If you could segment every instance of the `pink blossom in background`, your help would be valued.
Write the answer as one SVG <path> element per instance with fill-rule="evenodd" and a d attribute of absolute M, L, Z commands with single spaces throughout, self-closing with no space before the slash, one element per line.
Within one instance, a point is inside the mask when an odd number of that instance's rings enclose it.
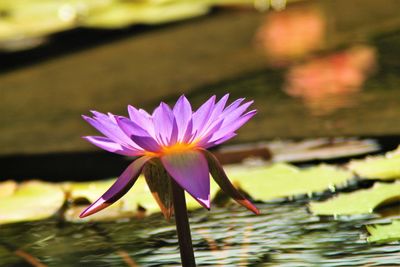
<path fill-rule="evenodd" d="M 286 84 L 284 90 L 291 96 L 300 98 L 316 112 L 329 112 L 337 108 L 347 106 L 352 102 L 349 96 L 361 90 L 364 82 L 375 66 L 376 58 L 375 50 L 371 47 L 367 46 L 355 46 L 344 51 L 335 53 L 331 55 L 313 59 L 301 64 L 295 65 L 289 68 L 286 78 Z"/>

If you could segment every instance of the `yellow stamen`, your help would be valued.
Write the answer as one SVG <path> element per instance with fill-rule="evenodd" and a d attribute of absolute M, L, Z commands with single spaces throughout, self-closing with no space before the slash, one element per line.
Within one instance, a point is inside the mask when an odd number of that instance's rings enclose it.
<path fill-rule="evenodd" d="M 164 154 L 177 153 L 193 149 L 197 145 L 194 143 L 187 144 L 185 143 L 177 143 L 171 146 L 164 146 L 162 149 L 161 153 Z"/>
<path fill-rule="evenodd" d="M 190 150 L 192 150 L 197 147 L 197 142 L 192 142 L 190 143 L 177 143 L 171 146 L 163 146 L 159 152 L 146 152 L 145 155 L 153 157 L 159 157 L 166 154 L 178 153 Z"/>

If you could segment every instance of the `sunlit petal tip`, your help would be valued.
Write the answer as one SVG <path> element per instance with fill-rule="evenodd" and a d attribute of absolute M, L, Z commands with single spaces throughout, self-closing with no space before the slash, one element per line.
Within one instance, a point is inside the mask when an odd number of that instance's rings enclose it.
<path fill-rule="evenodd" d="M 88 207 L 85 211 L 81 213 L 80 217 L 82 218 L 93 214 L 107 207 L 119 199 L 126 194 L 136 181 L 140 174 L 144 166 L 152 157 L 143 156 L 133 161 L 124 171 L 114 183 L 101 197 Z"/>
<path fill-rule="evenodd" d="M 100 198 L 95 202 L 84 210 L 79 216 L 80 218 L 84 218 L 88 216 L 92 215 L 106 208 L 112 204 L 113 203 L 106 203 L 104 199 Z"/>
<path fill-rule="evenodd" d="M 223 96 L 222 96 L 220 100 L 218 101 L 222 103 L 224 104 L 222 105 L 225 105 L 230 96 L 230 95 L 231 94 L 227 93 Z"/>
<path fill-rule="evenodd" d="M 82 118 L 86 121 L 88 121 L 92 119 L 92 118 L 86 115 L 81 115 Z"/>
<path fill-rule="evenodd" d="M 95 117 L 98 116 L 104 115 L 104 116 L 106 115 L 98 111 L 94 110 L 90 110 L 90 111 Z"/>
<path fill-rule="evenodd" d="M 210 196 L 208 199 L 204 200 L 197 200 L 201 203 L 203 203 L 203 204 L 202 206 L 207 209 L 210 210 L 211 203 L 210 198 Z"/>
<path fill-rule="evenodd" d="M 81 136 L 81 138 L 86 140 L 89 141 L 90 140 L 92 136 Z"/>
<path fill-rule="evenodd" d="M 253 109 L 255 110 L 252 110 L 243 115 L 244 116 L 251 116 L 251 117 L 255 115 L 256 113 L 257 115 L 257 110 Z"/>
<path fill-rule="evenodd" d="M 230 94 L 231 93 L 227 93 L 221 98 L 229 98 Z"/>
<path fill-rule="evenodd" d="M 216 95 L 213 95 L 205 102 L 212 101 L 215 103 L 216 97 L 217 99 Z"/>
<path fill-rule="evenodd" d="M 182 99 L 187 99 L 185 95 L 183 93 L 178 99 L 177 103 L 178 102 L 184 100 Z"/>

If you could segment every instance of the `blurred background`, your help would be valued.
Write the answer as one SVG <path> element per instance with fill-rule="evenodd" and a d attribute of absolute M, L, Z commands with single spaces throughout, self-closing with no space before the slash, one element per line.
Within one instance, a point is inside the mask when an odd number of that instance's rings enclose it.
<path fill-rule="evenodd" d="M 258 115 L 244 127 L 230 144 L 258 142 L 266 140 L 348 136 L 353 137 L 376 137 L 394 144 L 400 142 L 400 15 L 400 0 L 320 0 L 316 1 L 284 0 L 0 0 L 0 177 L 18 179 L 38 177 L 53 180 L 77 180 L 107 177 L 117 174 L 126 163 L 120 157 L 100 151 L 79 137 L 95 133 L 93 129 L 80 118 L 81 114 L 88 114 L 91 109 L 125 115 L 128 104 L 151 110 L 162 100 L 172 103 L 183 93 L 197 106 L 212 95 L 220 96 L 229 92 L 232 98 L 244 97 L 255 100 Z"/>

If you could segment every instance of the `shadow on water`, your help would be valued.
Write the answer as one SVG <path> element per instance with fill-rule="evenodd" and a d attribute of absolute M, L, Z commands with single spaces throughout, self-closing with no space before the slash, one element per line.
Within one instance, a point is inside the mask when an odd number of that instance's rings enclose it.
<path fill-rule="evenodd" d="M 44 180 L 55 181 L 73 180 L 77 181 L 82 180 L 91 180 L 117 176 L 129 164 L 126 158 L 109 153 L 101 152 L 74 152 L 72 153 L 55 153 L 39 155 L 20 155 L 4 156 L 0 157 L 0 163 L 2 171 L 2 177 L 6 179 L 15 179 L 21 181 L 26 179 L 39 178 Z"/>

